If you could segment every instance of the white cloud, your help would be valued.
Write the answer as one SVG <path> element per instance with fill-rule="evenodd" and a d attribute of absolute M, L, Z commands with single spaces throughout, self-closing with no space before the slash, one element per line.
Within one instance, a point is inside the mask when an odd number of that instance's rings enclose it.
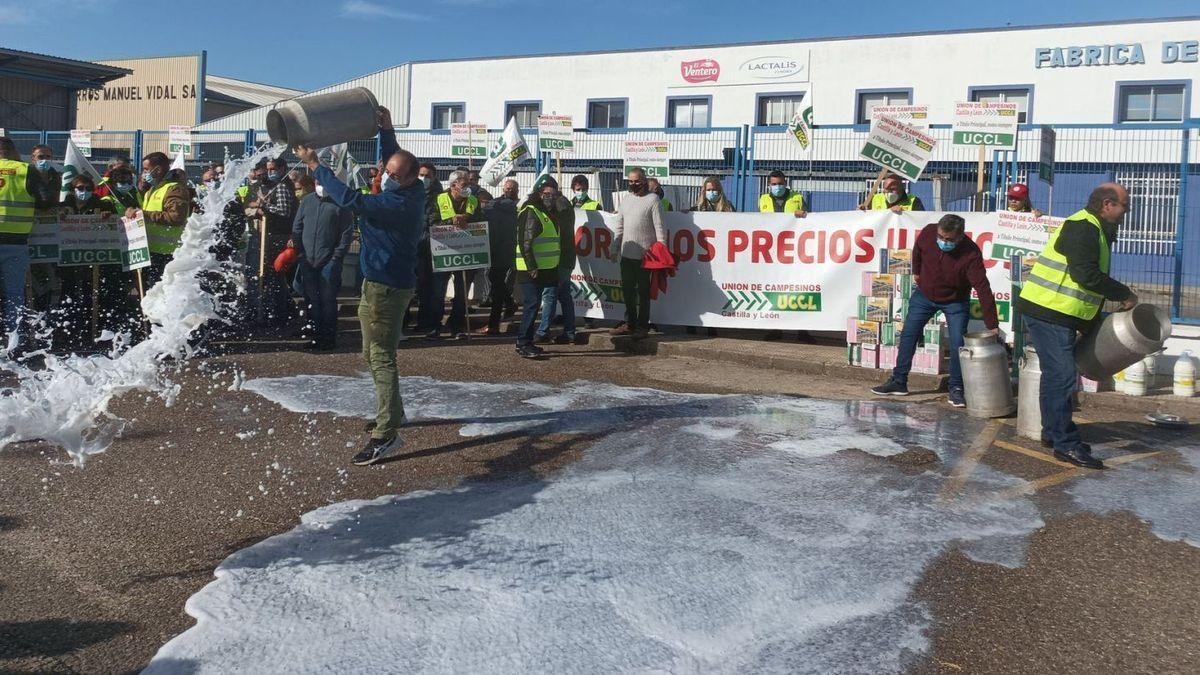
<path fill-rule="evenodd" d="M 342 7 L 342 15 L 350 17 L 369 17 L 376 18 L 380 17 L 396 19 L 413 20 L 417 21 L 426 19 L 426 16 L 401 10 L 388 5 L 360 0 L 347 0 Z"/>
<path fill-rule="evenodd" d="M 31 19 L 31 15 L 23 8 L 6 4 L 0 4 L 0 24 L 8 24 L 12 25 L 29 23 Z"/>

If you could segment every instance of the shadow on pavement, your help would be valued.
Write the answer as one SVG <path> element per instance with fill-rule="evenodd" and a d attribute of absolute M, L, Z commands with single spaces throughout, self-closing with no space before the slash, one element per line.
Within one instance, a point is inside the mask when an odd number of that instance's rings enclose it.
<path fill-rule="evenodd" d="M 79 621 L 67 618 L 52 619 L 21 622 L 0 622 L 0 661 L 16 659 L 60 656 L 84 647 L 106 641 L 117 636 L 133 632 L 135 625 L 118 621 Z"/>

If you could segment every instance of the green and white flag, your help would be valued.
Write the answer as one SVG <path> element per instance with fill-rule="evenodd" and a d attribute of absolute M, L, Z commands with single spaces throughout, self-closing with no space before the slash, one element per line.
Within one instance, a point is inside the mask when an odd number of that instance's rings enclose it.
<path fill-rule="evenodd" d="M 345 183 L 352 189 L 359 189 L 365 182 L 361 175 L 361 166 L 350 153 L 346 142 L 320 149 L 317 157 L 323 162 L 328 165 L 338 179 Z"/>
<path fill-rule="evenodd" d="M 547 180 L 551 178 L 550 169 L 549 171 L 550 163 L 548 162 L 543 165 L 541 172 L 538 173 L 534 180 L 532 189 L 533 193 L 539 191 Z"/>
<path fill-rule="evenodd" d="M 186 161 L 184 152 L 180 151 L 176 155 L 170 167 L 170 171 L 179 171 L 182 175 L 186 177 Z"/>
<path fill-rule="evenodd" d="M 523 158 L 529 156 L 529 151 L 525 141 L 520 133 L 515 117 L 510 119 L 504 131 L 494 144 L 481 171 L 481 180 L 494 187 L 498 185 Z"/>
<path fill-rule="evenodd" d="M 70 139 L 68 139 L 64 160 L 62 175 L 62 185 L 60 191 L 60 202 L 65 201 L 70 192 L 70 185 L 72 180 L 81 174 L 91 176 L 94 182 L 98 184 L 101 180 L 101 176 Z"/>
<path fill-rule="evenodd" d="M 789 132 L 796 140 L 800 146 L 803 154 L 808 155 L 812 150 L 813 138 L 812 134 L 813 120 L 813 95 L 811 87 L 806 93 L 788 126 Z"/>

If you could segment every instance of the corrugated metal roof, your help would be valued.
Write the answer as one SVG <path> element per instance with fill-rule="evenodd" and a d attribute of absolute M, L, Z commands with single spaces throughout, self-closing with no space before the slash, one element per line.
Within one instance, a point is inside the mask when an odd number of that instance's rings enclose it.
<path fill-rule="evenodd" d="M 299 90 L 263 84 L 221 76 L 208 74 L 205 79 L 205 87 L 207 91 L 213 92 L 229 98 L 247 102 L 259 106 L 265 106 L 273 104 L 281 100 L 298 96 L 306 92 Z"/>
<path fill-rule="evenodd" d="M 0 48 L 0 68 L 6 75 L 58 84 L 75 88 L 99 88 L 106 82 L 119 78 L 132 72 L 127 69 L 95 63 L 12 49 Z"/>
<path fill-rule="evenodd" d="M 302 94 L 296 93 L 279 99 L 295 98 L 350 89 L 357 87 L 365 87 L 373 92 L 380 105 L 387 107 L 392 112 L 393 120 L 397 126 L 408 126 L 408 117 L 409 89 L 411 68 L 410 64 L 402 64 L 381 71 Z M 268 104 L 204 123 L 195 127 L 196 130 L 231 130 L 264 129 L 267 112 L 278 104 L 278 99 Z"/>

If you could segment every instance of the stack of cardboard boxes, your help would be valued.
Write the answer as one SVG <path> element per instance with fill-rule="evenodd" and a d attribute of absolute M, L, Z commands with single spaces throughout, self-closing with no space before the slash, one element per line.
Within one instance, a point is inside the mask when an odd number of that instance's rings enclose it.
<path fill-rule="evenodd" d="M 858 314 L 847 321 L 847 360 L 849 364 L 868 368 L 891 369 L 896 365 L 899 340 L 908 310 L 908 303 L 915 284 L 912 269 L 911 250 L 882 250 L 880 272 L 864 272 L 858 302 Z M 913 372 L 936 374 L 947 372 L 946 350 L 948 343 L 945 326 L 934 322 L 926 327 L 921 345 L 914 356 Z"/>

